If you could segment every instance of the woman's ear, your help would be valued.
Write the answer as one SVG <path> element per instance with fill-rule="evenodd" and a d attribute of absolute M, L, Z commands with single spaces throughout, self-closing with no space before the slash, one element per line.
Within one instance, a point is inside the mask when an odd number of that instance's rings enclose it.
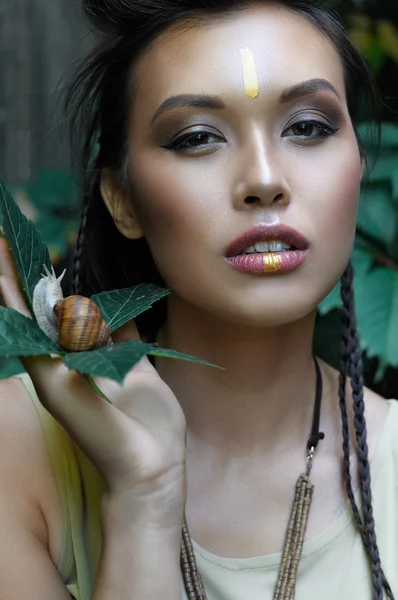
<path fill-rule="evenodd" d="M 101 172 L 100 185 L 100 190 L 102 198 L 117 228 L 123 236 L 129 239 L 138 239 L 144 237 L 144 234 L 134 211 L 132 203 L 118 181 L 115 173 L 108 168 L 103 168 Z"/>

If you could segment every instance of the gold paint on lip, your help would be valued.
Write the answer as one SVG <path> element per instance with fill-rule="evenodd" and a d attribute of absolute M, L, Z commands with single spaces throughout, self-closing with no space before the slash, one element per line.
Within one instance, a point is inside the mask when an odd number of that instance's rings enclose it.
<path fill-rule="evenodd" d="M 245 94 L 251 99 L 256 98 L 259 94 L 259 86 L 257 70 L 253 52 L 250 48 L 246 47 L 239 50 L 241 58 L 243 74 L 244 88 Z"/>
<path fill-rule="evenodd" d="M 270 273 L 279 271 L 281 266 L 281 259 L 280 254 L 270 252 L 272 253 L 264 253 L 263 258 L 264 268 L 264 272 Z"/>

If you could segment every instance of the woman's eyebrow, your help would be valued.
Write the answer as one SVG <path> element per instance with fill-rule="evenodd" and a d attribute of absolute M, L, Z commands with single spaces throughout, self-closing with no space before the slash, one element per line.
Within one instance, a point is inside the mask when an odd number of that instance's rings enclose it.
<path fill-rule="evenodd" d="M 225 103 L 219 96 L 211 95 L 181 94 L 167 98 L 156 110 L 150 122 L 151 126 L 157 118 L 166 111 L 178 108 L 188 107 L 214 109 L 226 109 Z M 333 92 L 339 99 L 339 94 L 333 85 L 326 79 L 318 78 L 299 83 L 283 91 L 280 97 L 280 103 L 286 103 L 300 98 L 306 96 L 312 95 L 319 91 L 325 90 Z"/>
<path fill-rule="evenodd" d="M 280 97 L 280 103 L 287 103 L 299 99 L 303 97 L 312 95 L 320 91 L 332 91 L 340 100 L 340 97 L 335 87 L 328 80 L 320 78 L 316 78 L 295 85 L 283 91 Z"/>
<path fill-rule="evenodd" d="M 226 108 L 224 101 L 219 96 L 211 95 L 201 95 L 183 94 L 181 95 L 173 96 L 166 99 L 157 109 L 151 120 L 151 124 L 165 111 L 177 108 L 186 107 L 206 108 L 213 109 L 222 109 Z"/>

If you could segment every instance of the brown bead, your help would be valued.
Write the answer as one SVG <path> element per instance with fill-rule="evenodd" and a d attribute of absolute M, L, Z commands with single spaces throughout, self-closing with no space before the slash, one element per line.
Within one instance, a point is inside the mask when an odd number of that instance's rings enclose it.
<path fill-rule="evenodd" d="M 58 341 L 59 345 L 62 349 L 74 352 L 93 350 L 107 345 L 111 341 L 111 336 L 109 328 L 103 318 L 100 310 L 96 304 L 90 299 L 82 296 L 75 295 L 66 298 L 55 305 L 54 310 L 58 323 L 58 327 L 59 337 Z"/>

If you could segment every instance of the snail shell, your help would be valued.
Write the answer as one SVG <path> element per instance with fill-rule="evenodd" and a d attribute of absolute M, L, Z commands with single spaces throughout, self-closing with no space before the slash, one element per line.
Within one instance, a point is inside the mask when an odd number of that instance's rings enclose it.
<path fill-rule="evenodd" d="M 82 296 L 74 295 L 76 296 L 70 296 L 58 302 L 53 309 L 58 322 L 58 329 L 59 335 L 58 344 L 63 349 L 76 352 L 85 350 L 88 351 L 102 347 L 110 343 L 111 339 L 110 329 L 104 320 L 101 312 L 98 306 L 90 299 Z"/>
<path fill-rule="evenodd" d="M 44 266 L 46 272 L 35 287 L 33 295 L 33 310 L 37 321 L 40 327 L 53 342 L 65 350 L 75 352 L 93 350 L 112 343 L 110 330 L 103 318 L 100 309 L 91 299 L 81 296 L 70 296 L 64 299 L 61 284 L 65 271 L 57 278 L 53 268 L 52 273 Z"/>

